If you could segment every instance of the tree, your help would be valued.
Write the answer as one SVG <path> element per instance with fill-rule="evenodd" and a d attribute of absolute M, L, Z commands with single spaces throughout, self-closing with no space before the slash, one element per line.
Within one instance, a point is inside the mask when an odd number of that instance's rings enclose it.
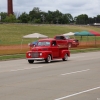
<path fill-rule="evenodd" d="M 76 16 L 73 18 L 73 16 L 69 13 L 62 14 L 64 13 L 62 13 L 58 10 L 54 11 L 50 11 L 46 12 L 42 11 L 37 7 L 35 7 L 31 10 L 33 11 L 28 12 L 30 13 L 28 14 L 25 12 L 21 14 L 16 12 L 14 15 L 8 16 L 7 13 L 1 12 L 0 14 L 2 23 L 3 22 L 18 22 L 18 21 L 22 23 L 29 23 L 27 22 L 33 23 L 31 22 L 36 23 L 42 23 L 47 24 L 45 23 L 52 24 L 69 24 L 71 23 L 82 24 L 82 25 L 85 24 L 83 25 L 87 24 L 100 23 L 100 15 L 96 15 L 98 16 L 91 18 L 93 17 L 88 17 L 88 16 L 87 14 L 83 14 Z"/>
<path fill-rule="evenodd" d="M 34 19 L 34 23 L 41 23 L 41 20 L 39 19 Z"/>
<path fill-rule="evenodd" d="M 19 15 L 21 16 L 17 19 L 19 19 L 21 23 L 28 23 L 29 19 L 29 15 L 24 12 L 23 14 L 22 12 L 22 15 Z"/>
<path fill-rule="evenodd" d="M 93 18 L 91 17 L 89 17 L 88 20 L 88 24 L 93 24 L 94 22 Z"/>
<path fill-rule="evenodd" d="M 1 18 L 1 22 L 4 22 L 6 17 L 7 17 L 7 13 L 3 12 L 0 13 Z"/>
<path fill-rule="evenodd" d="M 76 17 L 76 24 L 88 24 L 88 15 L 84 14 L 82 14 Z"/>
<path fill-rule="evenodd" d="M 100 15 L 97 15 L 96 22 L 99 23 L 100 23 Z"/>
<path fill-rule="evenodd" d="M 60 20 L 61 16 L 62 18 L 62 13 L 58 10 L 54 11 L 52 14 L 53 22 L 54 24 L 58 24 L 61 23 Z"/>
<path fill-rule="evenodd" d="M 34 20 L 42 18 L 41 17 L 41 9 L 40 11 L 38 7 L 34 7 L 32 11 L 29 12 L 30 22 L 34 22 Z"/>
<path fill-rule="evenodd" d="M 10 14 L 9 16 L 5 16 L 7 17 L 3 20 L 6 22 L 15 23 L 16 22 L 16 18 L 15 15 Z"/>
<path fill-rule="evenodd" d="M 66 14 L 66 15 L 68 19 L 69 23 L 72 22 L 73 22 L 73 18 L 71 14 L 69 13 Z"/>
<path fill-rule="evenodd" d="M 61 17 L 62 23 L 63 24 L 68 24 L 69 22 L 69 18 L 68 20 L 67 14 L 63 14 L 62 19 Z"/>
<path fill-rule="evenodd" d="M 48 23 L 52 24 L 53 22 L 53 12 L 49 11 L 48 11 L 46 19 L 47 19 Z"/>

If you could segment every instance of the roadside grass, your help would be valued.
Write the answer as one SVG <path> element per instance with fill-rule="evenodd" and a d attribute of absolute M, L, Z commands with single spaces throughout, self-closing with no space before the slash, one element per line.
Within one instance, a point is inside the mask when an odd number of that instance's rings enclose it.
<path fill-rule="evenodd" d="M 88 48 L 86 49 L 80 49 L 74 50 L 70 50 L 70 53 L 80 53 L 89 52 L 100 51 L 100 48 Z"/>
<path fill-rule="evenodd" d="M 16 54 L 8 55 L 4 55 L 0 56 L 0 61 L 12 60 L 19 59 L 25 59 L 26 57 L 25 53 L 21 53 L 23 54 Z M 70 52 L 71 54 L 80 53 L 92 52 L 96 51 L 100 51 L 100 48 L 89 48 L 85 49 L 79 49 L 75 50 L 77 49 L 70 50 Z"/>
<path fill-rule="evenodd" d="M 10 60 L 19 59 L 25 59 L 25 54 L 14 54 L 10 55 L 6 55 L 0 56 L 0 61 Z"/>
<path fill-rule="evenodd" d="M 4 55 L 10 55 L 17 54 L 26 53 L 26 51 L 30 50 L 26 48 L 21 50 L 17 49 L 13 50 L 14 49 L 6 50 L 0 50 L 0 54 L 1 56 Z"/>

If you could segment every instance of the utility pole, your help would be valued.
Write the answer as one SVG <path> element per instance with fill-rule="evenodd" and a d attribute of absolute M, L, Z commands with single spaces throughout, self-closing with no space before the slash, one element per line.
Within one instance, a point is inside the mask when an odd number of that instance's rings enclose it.
<path fill-rule="evenodd" d="M 0 25 L 1 23 L 1 14 L 0 16 Z"/>
<path fill-rule="evenodd" d="M 13 16 L 13 0 L 7 0 L 8 13 L 8 17 L 11 13 Z"/>
<path fill-rule="evenodd" d="M 0 16 L 0 22 L 1 20 L 1 14 Z"/>
<path fill-rule="evenodd" d="M 59 18 L 56 18 L 56 22 L 58 25 L 59 20 L 58 22 Z"/>
<path fill-rule="evenodd" d="M 41 18 L 42 16 L 43 24 L 45 20 L 45 17 L 42 13 Z"/>

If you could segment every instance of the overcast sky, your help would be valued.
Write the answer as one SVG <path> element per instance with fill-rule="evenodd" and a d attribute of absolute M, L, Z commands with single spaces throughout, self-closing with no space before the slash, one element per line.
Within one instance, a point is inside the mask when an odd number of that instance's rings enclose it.
<path fill-rule="evenodd" d="M 73 17 L 77 16 L 81 14 L 86 14 L 90 17 L 94 17 L 98 15 L 100 15 L 100 0 L 13 0 L 13 11 L 16 13 L 20 13 L 24 12 L 29 13 L 29 11 L 31 11 L 34 7 L 38 7 L 41 11 L 47 12 L 48 10 L 53 11 L 54 11 L 58 10 L 64 14 L 66 13 L 70 13 Z M 7 0 L 0 0 L 0 12 L 7 12 Z"/>

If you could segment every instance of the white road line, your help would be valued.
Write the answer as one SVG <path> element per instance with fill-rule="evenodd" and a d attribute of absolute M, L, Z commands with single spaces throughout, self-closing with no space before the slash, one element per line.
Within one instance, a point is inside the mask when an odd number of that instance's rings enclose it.
<path fill-rule="evenodd" d="M 39 68 L 43 67 L 44 66 L 39 66 L 37 67 L 33 67 L 20 69 L 12 70 L 9 71 L 20 71 L 25 70 L 32 69 L 36 68 L 34 69 Z"/>
<path fill-rule="evenodd" d="M 91 69 L 87 69 L 85 70 L 84 70 L 73 72 L 62 74 L 60 75 L 65 75 L 78 73 L 88 71 Z"/>
<path fill-rule="evenodd" d="M 87 60 L 99 59 L 100 59 L 100 57 L 97 57 L 95 58 L 84 59 L 78 59 L 78 61 L 86 61 L 84 60 L 88 61 Z"/>
<path fill-rule="evenodd" d="M 76 57 L 71 56 L 70 58 L 75 58 L 86 57 L 84 56 L 74 56 Z"/>
<path fill-rule="evenodd" d="M 53 100 L 61 100 L 74 96 L 84 93 L 92 91 L 98 89 L 100 89 L 100 87 L 95 87 L 97 88 L 93 88 L 88 90 L 83 91 L 73 94 L 66 96 L 56 99 Z"/>

